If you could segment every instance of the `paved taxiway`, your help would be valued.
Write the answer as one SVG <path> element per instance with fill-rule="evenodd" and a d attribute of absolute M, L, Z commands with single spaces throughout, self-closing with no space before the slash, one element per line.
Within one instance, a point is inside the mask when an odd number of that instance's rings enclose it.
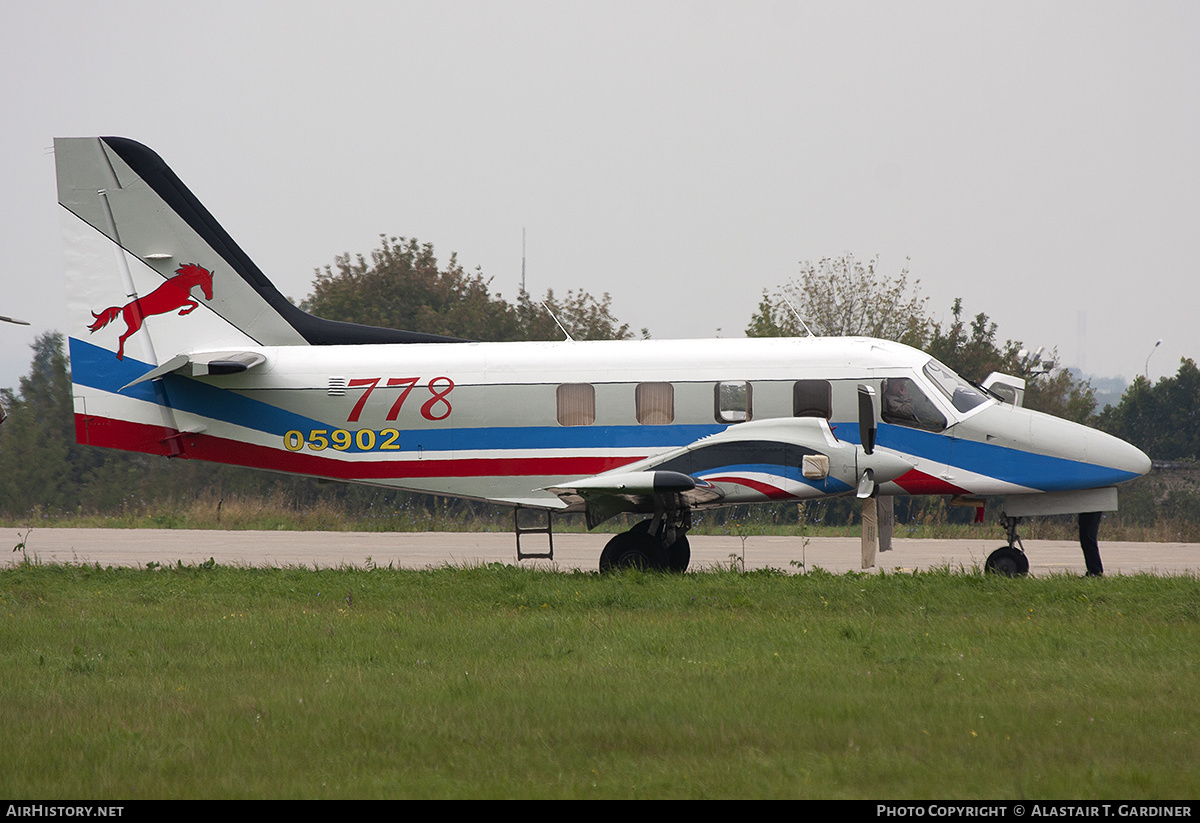
<path fill-rule="evenodd" d="M 258 531 L 75 529 L 33 529 L 26 538 L 15 530 L 0 536 L 0 565 L 13 565 L 23 558 L 10 548 L 25 539 L 27 557 L 42 563 L 79 563 L 142 567 L 151 562 L 192 565 L 214 559 L 218 564 L 247 566 L 364 567 L 370 564 L 382 567 L 412 568 L 489 563 L 516 563 L 515 538 L 510 533 L 394 533 Z M 837 573 L 860 569 L 860 546 L 857 538 L 808 538 L 767 536 L 739 537 L 691 535 L 692 570 L 729 564 L 733 554 L 743 558 L 747 569 L 770 567 L 792 572 L 801 571 L 793 562 Z M 896 539 L 894 551 L 879 554 L 876 569 L 924 570 L 947 566 L 953 569 L 981 567 L 988 554 L 1002 543 L 995 539 L 937 540 Z M 1200 543 L 1100 543 L 1106 574 L 1146 573 L 1200 575 Z M 555 534 L 553 560 L 525 560 L 521 565 L 594 570 L 607 536 L 602 534 Z M 1083 554 L 1076 542 L 1027 540 L 1023 543 L 1034 575 L 1084 573 Z M 545 551 L 545 536 L 532 535 L 522 546 L 527 550 Z"/>

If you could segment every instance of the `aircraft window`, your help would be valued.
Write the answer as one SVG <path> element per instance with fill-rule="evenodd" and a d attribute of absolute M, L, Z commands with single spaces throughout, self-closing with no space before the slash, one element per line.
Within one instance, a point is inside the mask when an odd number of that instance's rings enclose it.
<path fill-rule="evenodd" d="M 895 377 L 881 381 L 881 419 L 887 423 L 939 432 L 945 429 L 947 425 L 946 419 L 916 382 L 907 378 Z"/>
<path fill-rule="evenodd" d="M 951 401 L 952 405 L 960 412 L 966 412 L 984 403 L 987 399 L 983 392 L 975 388 L 951 370 L 935 360 L 931 360 L 924 368 L 924 372 Z"/>
<path fill-rule="evenodd" d="M 799 380 L 794 383 L 793 394 L 793 417 L 817 417 L 827 419 L 832 418 L 832 394 L 830 381 L 822 380 Z"/>
<path fill-rule="evenodd" d="M 718 422 L 727 423 L 744 422 L 750 420 L 752 416 L 751 387 L 749 381 L 726 381 L 715 384 L 715 417 Z"/>
<path fill-rule="evenodd" d="M 596 416 L 595 405 L 595 388 L 590 384 L 560 384 L 557 389 L 557 418 L 560 425 L 567 426 L 593 425 Z"/>
<path fill-rule="evenodd" d="M 1014 406 L 1018 405 L 1017 400 L 1017 388 L 1003 383 L 994 383 L 988 388 L 994 393 L 1001 398 L 1007 403 Z"/>
<path fill-rule="evenodd" d="M 636 418 L 638 423 L 649 425 L 664 425 L 672 423 L 674 419 L 674 407 L 673 386 L 669 383 L 642 383 L 637 385 L 635 392 Z"/>

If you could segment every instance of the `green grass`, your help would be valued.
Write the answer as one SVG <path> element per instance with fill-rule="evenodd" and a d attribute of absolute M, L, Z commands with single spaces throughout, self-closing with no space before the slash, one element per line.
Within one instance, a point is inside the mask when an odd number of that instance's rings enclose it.
<path fill-rule="evenodd" d="M 11 797 L 117 799 L 142 798 L 559 797 L 1174 798 L 1200 797 L 1200 703 L 1200 582 L 1191 577 L 998 579 L 973 573 L 847 575 L 713 572 L 680 576 L 563 574 L 500 566 L 410 571 L 386 569 L 253 569 L 215 566 L 128 569 L 26 564 L 0 572 L 0 794 Z"/>

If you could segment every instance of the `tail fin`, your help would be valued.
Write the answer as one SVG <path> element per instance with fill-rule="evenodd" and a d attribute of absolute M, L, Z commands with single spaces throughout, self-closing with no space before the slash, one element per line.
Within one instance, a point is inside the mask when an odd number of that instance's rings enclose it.
<path fill-rule="evenodd" d="M 63 207 L 69 295 L 78 303 L 86 299 L 92 307 L 80 317 L 88 318 L 93 310 L 130 302 L 131 292 L 144 297 L 175 276 L 180 265 L 192 264 L 213 273 L 213 296 L 202 303 L 206 311 L 192 313 L 188 323 L 154 323 L 153 335 L 164 337 L 164 348 L 221 347 L 235 345 L 343 345 L 369 343 L 460 342 L 452 338 L 322 320 L 297 309 L 278 291 L 157 154 L 141 144 L 123 137 L 55 139 L 59 200 Z M 114 268 L 108 245 L 124 251 Z M 122 282 L 127 267 L 131 282 Z M 199 316 L 210 316 L 208 322 L 197 322 Z"/>
<path fill-rule="evenodd" d="M 63 229 L 73 379 L 78 405 L 106 406 L 112 421 L 129 421 L 138 415 L 147 426 L 154 417 L 167 431 L 154 447 L 118 446 L 175 455 L 178 426 L 161 380 L 139 386 L 136 392 L 121 394 L 135 383 L 159 376 L 192 351 L 244 350 L 257 347 L 378 343 L 459 342 L 450 338 L 329 321 L 314 317 L 293 306 L 269 281 L 165 163 L 151 149 L 122 137 L 55 139 L 56 171 Z M 158 410 L 130 411 L 134 393 Z M 84 431 L 79 431 L 80 442 L 93 442 Z"/>

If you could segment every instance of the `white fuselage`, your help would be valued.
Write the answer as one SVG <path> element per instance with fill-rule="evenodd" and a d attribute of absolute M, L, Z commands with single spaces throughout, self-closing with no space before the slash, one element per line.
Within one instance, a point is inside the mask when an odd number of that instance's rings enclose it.
<path fill-rule="evenodd" d="M 1009 494 L 1109 486 L 1145 472 L 1146 456 L 1122 441 L 1085 427 L 978 396 L 966 411 L 923 370 L 930 356 L 900 344 L 862 338 L 766 339 L 295 346 L 258 348 L 266 362 L 239 375 L 183 377 L 169 374 L 157 390 L 147 384 L 116 392 L 148 367 L 127 359 L 118 369 L 109 353 L 74 340 L 72 356 L 103 358 L 112 377 L 90 390 L 86 415 L 131 420 L 130 402 L 141 408 L 132 418 L 151 427 L 162 425 L 167 406 L 185 456 L 508 503 L 559 508 L 565 505 L 546 488 L 620 468 L 745 423 L 803 415 L 825 416 L 838 440 L 858 443 L 857 386 L 867 384 L 881 395 L 887 380 L 902 378 L 925 399 L 922 424 L 880 424 L 879 449 L 904 457 L 914 468 L 881 488 L 884 494 Z M 742 463 L 710 467 L 709 475 L 725 477 L 726 503 L 848 492 L 850 487 L 806 484 L 797 467 L 759 457 Z M 807 406 L 814 395 L 827 405 L 815 410 Z M 192 352 L 193 363 L 204 360 L 204 352 Z"/>

